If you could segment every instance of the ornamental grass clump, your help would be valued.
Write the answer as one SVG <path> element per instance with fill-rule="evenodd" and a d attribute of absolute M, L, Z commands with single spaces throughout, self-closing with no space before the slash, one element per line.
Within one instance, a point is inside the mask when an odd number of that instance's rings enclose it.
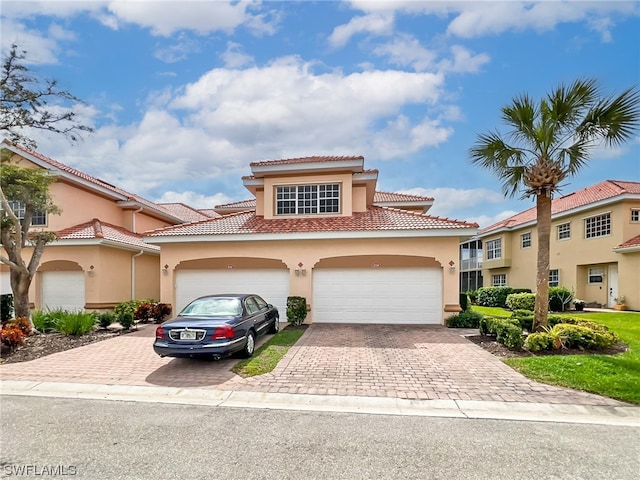
<path fill-rule="evenodd" d="M 65 314 L 56 319 L 55 326 L 55 330 L 60 333 L 77 336 L 85 335 L 93 330 L 95 325 L 95 321 L 94 317 L 91 313 L 83 312 L 65 312 Z"/>

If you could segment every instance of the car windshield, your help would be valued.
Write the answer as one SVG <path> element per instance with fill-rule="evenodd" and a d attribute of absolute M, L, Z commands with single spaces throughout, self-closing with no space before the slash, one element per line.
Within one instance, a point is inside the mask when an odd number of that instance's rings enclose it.
<path fill-rule="evenodd" d="M 180 314 L 180 316 L 235 316 L 240 315 L 242 310 L 240 300 L 236 298 L 203 298 L 195 300 L 184 308 Z"/>

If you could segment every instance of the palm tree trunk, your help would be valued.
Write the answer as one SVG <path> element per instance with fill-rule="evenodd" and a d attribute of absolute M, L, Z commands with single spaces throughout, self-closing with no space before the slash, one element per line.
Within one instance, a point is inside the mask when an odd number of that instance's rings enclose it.
<path fill-rule="evenodd" d="M 552 201 L 551 196 L 543 192 L 536 195 L 537 211 L 537 231 L 538 239 L 537 262 L 536 289 L 533 330 L 536 331 L 541 331 L 547 326 L 549 294 L 549 287 L 548 280 L 549 276 L 551 213 L 551 207 Z"/>

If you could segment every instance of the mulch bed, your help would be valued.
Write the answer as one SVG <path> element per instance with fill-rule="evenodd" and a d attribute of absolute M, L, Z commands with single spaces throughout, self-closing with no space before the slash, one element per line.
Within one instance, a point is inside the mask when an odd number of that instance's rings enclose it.
<path fill-rule="evenodd" d="M 474 335 L 464 337 L 496 356 L 504 358 L 533 357 L 556 355 L 591 355 L 595 354 L 604 355 L 613 355 L 626 352 L 628 348 L 626 344 L 619 342 L 611 348 L 599 350 L 572 348 L 565 348 L 558 350 L 552 350 L 533 353 L 523 350 L 516 351 L 508 348 L 495 340 L 495 337 L 483 335 Z"/>

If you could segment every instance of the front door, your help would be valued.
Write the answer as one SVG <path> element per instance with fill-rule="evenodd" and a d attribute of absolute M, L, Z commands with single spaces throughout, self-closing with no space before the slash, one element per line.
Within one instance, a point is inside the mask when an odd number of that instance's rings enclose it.
<path fill-rule="evenodd" d="M 618 296 L 618 268 L 617 264 L 613 264 L 608 266 L 608 284 L 609 288 L 608 299 L 607 307 L 613 307 L 616 302 L 614 301 Z"/>

